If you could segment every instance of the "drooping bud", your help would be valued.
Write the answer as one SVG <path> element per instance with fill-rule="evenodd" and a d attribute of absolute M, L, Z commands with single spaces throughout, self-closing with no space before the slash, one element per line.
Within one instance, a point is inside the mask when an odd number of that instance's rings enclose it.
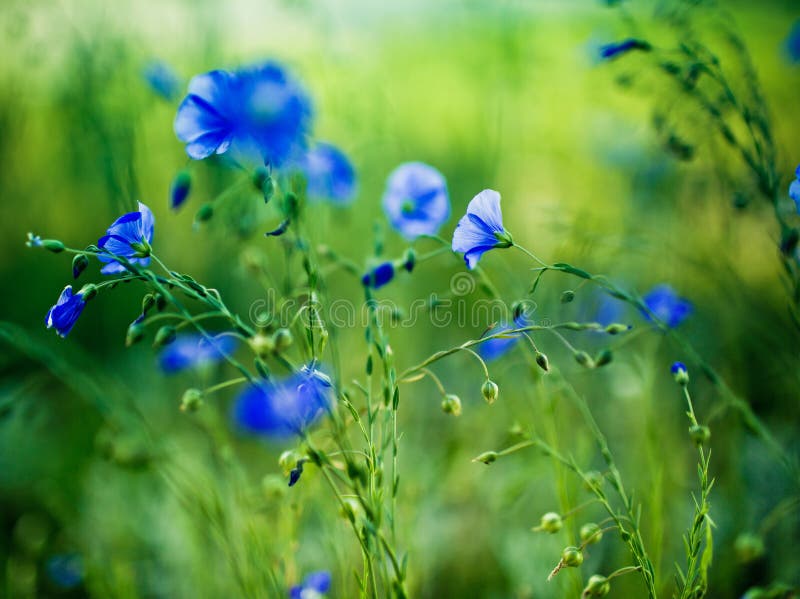
<path fill-rule="evenodd" d="M 489 405 L 493 404 L 496 400 L 498 396 L 499 392 L 498 385 L 489 379 L 487 379 L 482 386 L 481 391 L 484 398 Z"/>
<path fill-rule="evenodd" d="M 535 356 L 535 360 L 537 364 L 543 371 L 548 372 L 549 370 L 549 362 L 547 357 L 544 353 L 537 351 Z"/>
<path fill-rule="evenodd" d="M 147 313 L 156 303 L 155 296 L 154 298 L 153 294 L 148 293 L 143 297 L 142 302 L 142 314 L 146 315 Z"/>
<path fill-rule="evenodd" d="M 275 351 L 280 352 L 290 347 L 293 342 L 293 336 L 290 330 L 285 328 L 278 328 L 273 335 L 273 340 Z"/>
<path fill-rule="evenodd" d="M 575 292 L 571 290 L 565 290 L 561 295 L 560 300 L 562 304 L 570 303 L 574 300 L 575 294 Z"/>
<path fill-rule="evenodd" d="M 569 546 L 562 551 L 561 560 L 564 566 L 569 567 L 578 567 L 583 563 L 584 559 L 582 551 L 578 548 L 573 546 Z"/>
<path fill-rule="evenodd" d="M 576 350 L 573 355 L 577 363 L 585 367 L 590 368 L 596 367 L 592 358 L 586 352 L 581 350 Z"/>
<path fill-rule="evenodd" d="M 604 349 L 599 352 L 596 357 L 594 361 L 596 367 L 601 367 L 610 363 L 613 359 L 613 352 L 609 349 Z"/>
<path fill-rule="evenodd" d="M 459 416 L 462 410 L 461 401 L 457 395 L 451 394 L 446 394 L 442 400 L 441 404 L 441 408 L 444 413 L 455 416 Z"/>
<path fill-rule="evenodd" d="M 82 297 L 84 301 L 89 301 L 94 298 L 97 294 L 97 286 L 90 283 L 83 286 L 79 292 Z"/>
<path fill-rule="evenodd" d="M 598 524 L 594 523 L 587 523 L 582 526 L 580 530 L 580 535 L 581 541 L 585 544 L 592 544 L 597 543 L 602 539 L 603 535 L 602 531 Z"/>
<path fill-rule="evenodd" d="M 710 430 L 708 426 L 702 425 L 696 424 L 698 425 L 692 425 L 689 430 L 690 436 L 692 439 L 698 446 L 706 443 L 710 440 L 711 434 Z"/>
<path fill-rule="evenodd" d="M 547 512 L 541 516 L 540 522 L 539 526 L 532 529 L 535 531 L 543 531 L 552 534 L 559 532 L 563 526 L 563 519 L 557 512 Z"/>
<path fill-rule="evenodd" d="M 607 334 L 614 335 L 625 332 L 629 331 L 632 327 L 629 325 L 618 323 L 612 323 L 605 327 L 605 331 Z"/>
<path fill-rule="evenodd" d="M 181 400 L 180 410 L 183 412 L 195 412 L 203 405 L 203 394 L 199 389 L 191 388 L 185 391 Z"/>
<path fill-rule="evenodd" d="M 72 268 L 73 278 L 77 279 L 81 274 L 89 265 L 89 261 L 88 257 L 84 254 L 77 254 L 73 259 L 72 264 Z"/>
<path fill-rule="evenodd" d="M 610 582 L 607 577 L 600 575 L 594 575 L 589 578 L 586 586 L 583 591 L 582 597 L 605 597 L 610 591 Z"/>
<path fill-rule="evenodd" d="M 402 267 L 408 272 L 412 272 L 415 266 L 416 262 L 416 253 L 413 248 L 408 248 L 404 253 L 402 259 Z"/>
<path fill-rule="evenodd" d="M 188 170 L 183 170 L 176 175 L 171 184 L 170 191 L 170 205 L 173 210 L 177 210 L 186 200 L 189 194 L 191 186 L 191 176 Z"/>
<path fill-rule="evenodd" d="M 487 451 L 474 458 L 472 462 L 480 462 L 487 465 L 491 464 L 495 462 L 499 456 L 498 456 L 497 452 L 493 451 Z"/>
<path fill-rule="evenodd" d="M 278 464 L 285 476 L 288 476 L 292 469 L 294 469 L 299 461 L 304 457 L 301 453 L 294 449 L 290 449 L 281 453 L 278 460 Z"/>
<path fill-rule="evenodd" d="M 129 347 L 138 342 L 144 337 L 146 330 L 144 326 L 139 322 L 134 321 L 129 327 L 126 334 L 125 345 Z"/>
<path fill-rule="evenodd" d="M 58 253 L 62 252 L 65 248 L 65 246 L 62 242 L 57 240 L 46 239 L 41 241 L 37 244 L 54 253 Z"/>
<path fill-rule="evenodd" d="M 165 325 L 158 330 L 155 336 L 154 343 L 154 347 L 163 347 L 173 342 L 176 338 L 176 329 L 170 325 Z"/>
<path fill-rule="evenodd" d="M 671 372 L 675 380 L 679 385 L 684 386 L 688 385 L 689 381 L 688 369 L 686 367 L 682 362 L 675 362 L 671 367 Z"/>

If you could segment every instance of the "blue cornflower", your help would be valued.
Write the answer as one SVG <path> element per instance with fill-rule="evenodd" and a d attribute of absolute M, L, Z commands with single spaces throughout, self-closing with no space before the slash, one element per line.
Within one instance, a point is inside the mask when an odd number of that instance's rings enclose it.
<path fill-rule="evenodd" d="M 508 336 L 493 338 L 478 345 L 478 352 L 485 361 L 492 361 L 497 359 L 508 353 L 519 340 L 520 334 L 513 334 Z M 513 325 L 505 324 L 501 324 L 487 332 L 486 336 L 496 335 L 497 334 L 526 326 L 528 321 L 523 315 L 514 320 Z"/>
<path fill-rule="evenodd" d="M 327 593 L 331 585 L 332 579 L 330 572 L 326 571 L 319 571 L 308 574 L 303 580 L 301 584 L 291 587 L 289 595 L 290 599 L 318 599 Z"/>
<path fill-rule="evenodd" d="M 83 310 L 86 304 L 82 293 L 80 292 L 73 294 L 71 284 L 64 288 L 56 303 L 48 312 L 45 320 L 47 328 L 55 328 L 58 335 L 62 337 L 66 337 L 73 327 Z"/>
<path fill-rule="evenodd" d="M 604 60 L 611 60 L 633 50 L 647 51 L 651 50 L 651 46 L 648 42 L 641 40 L 630 38 L 623 41 L 601 45 L 599 50 L 600 58 Z"/>
<path fill-rule="evenodd" d="M 189 84 L 188 94 L 179 106 L 173 127 L 178 138 L 186 144 L 186 152 L 193 159 L 200 160 L 215 154 L 233 153 L 234 158 L 280 166 L 305 146 L 305 138 L 310 128 L 312 112 L 310 100 L 306 92 L 281 65 L 270 62 L 232 72 L 217 70 L 194 77 Z"/>
<path fill-rule="evenodd" d="M 362 285 L 376 289 L 377 289 L 385 285 L 391 281 L 395 274 L 395 269 L 392 262 L 385 262 L 372 269 L 372 270 L 362 276 Z"/>
<path fill-rule="evenodd" d="M 785 42 L 785 47 L 787 56 L 790 62 L 796 64 L 800 63 L 800 19 L 794 23 L 794 24 Z"/>
<path fill-rule="evenodd" d="M 208 338 L 198 334 L 179 335 L 175 340 L 163 349 L 159 356 L 159 365 L 164 372 L 169 374 L 179 372 L 190 368 L 203 366 L 221 361 L 234 352 L 237 346 L 237 341 L 233 337 L 223 336 Z"/>
<path fill-rule="evenodd" d="M 798 213 L 800 213 L 800 165 L 797 166 L 795 173 L 795 180 L 790 184 L 789 188 L 788 193 L 790 197 L 795 203 Z"/>
<path fill-rule="evenodd" d="M 299 162 L 300 169 L 305 173 L 307 181 L 306 195 L 311 199 L 326 199 L 341 205 L 349 203 L 354 197 L 356 189 L 356 177 L 355 170 L 345 154 L 333 145 L 318 141 L 312 148 L 307 151 Z"/>
<path fill-rule="evenodd" d="M 330 399 L 331 383 L 327 376 L 314 368 L 304 367 L 301 371 L 281 381 L 265 381 L 248 386 L 236 399 L 233 407 L 232 416 L 235 424 L 242 431 L 253 434 L 281 438 L 300 434 L 313 423 L 326 411 L 330 409 Z"/>
<path fill-rule="evenodd" d="M 483 254 L 490 249 L 510 247 L 512 245 L 511 236 L 503 227 L 500 203 L 500 194 L 496 191 L 486 188 L 472 199 L 468 205 L 466 214 L 460 220 L 453 234 L 452 247 L 454 252 L 463 253 L 468 269 L 474 269 Z"/>
<path fill-rule="evenodd" d="M 74 553 L 55 555 L 49 558 L 46 563 L 46 570 L 51 580 L 59 587 L 63 589 L 71 589 L 77 587 L 83 579 L 83 564 L 81 555 Z"/>
<path fill-rule="evenodd" d="M 665 323 L 668 327 L 672 328 L 676 327 L 684 321 L 691 313 L 693 309 L 691 302 L 684 298 L 680 297 L 672 287 L 666 284 L 660 284 L 651 289 L 643 298 L 643 300 L 649 311 L 653 313 L 657 319 Z M 644 315 L 647 320 L 651 320 L 651 315 L 645 312 Z"/>
<path fill-rule="evenodd" d="M 423 234 L 435 235 L 443 223 L 447 221 L 450 215 L 450 203 L 445 178 L 437 169 L 420 162 L 408 162 L 400 165 L 390 174 L 382 200 L 384 211 L 392 227 L 399 232 L 407 239 L 411 240 Z"/>
<path fill-rule="evenodd" d="M 179 93 L 180 79 L 173 69 L 167 63 L 160 61 L 151 61 L 145 68 L 143 72 L 144 79 L 155 93 L 164 99 L 170 101 L 176 99 Z"/>
<path fill-rule="evenodd" d="M 148 266 L 150 262 L 150 253 L 154 230 L 154 216 L 148 207 L 140 202 L 138 211 L 125 214 L 114 222 L 108 229 L 105 235 L 98 240 L 98 247 L 118 256 L 125 257 L 130 263 Z M 115 274 L 125 272 L 126 268 L 112 257 L 107 255 L 99 254 L 98 258 L 103 262 L 108 264 L 101 269 L 102 274 Z"/>

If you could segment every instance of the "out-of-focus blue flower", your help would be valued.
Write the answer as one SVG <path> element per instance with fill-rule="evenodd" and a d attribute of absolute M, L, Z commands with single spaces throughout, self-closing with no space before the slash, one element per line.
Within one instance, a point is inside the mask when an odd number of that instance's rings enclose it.
<path fill-rule="evenodd" d="M 83 579 L 84 572 L 82 559 L 79 554 L 72 553 L 66 554 L 55 555 L 49 558 L 46 563 L 46 570 L 51 580 L 59 587 L 63 589 L 71 589 L 77 587 Z"/>
<path fill-rule="evenodd" d="M 362 280 L 362 284 L 372 288 L 377 289 L 387 284 L 393 279 L 395 272 L 394 265 L 390 262 L 385 262 L 374 268 L 369 272 L 363 275 Z"/>
<path fill-rule="evenodd" d="M 193 159 L 200 160 L 215 154 L 231 153 L 235 159 L 258 162 L 278 167 L 304 149 L 306 136 L 310 128 L 312 112 L 310 100 L 306 92 L 281 65 L 271 62 L 232 72 L 217 70 L 194 77 L 189 84 L 188 94 L 179 106 L 174 124 L 175 133 L 180 140 L 186 143 L 186 152 Z"/>
<path fill-rule="evenodd" d="M 798 213 L 800 213 L 800 165 L 797 166 L 795 173 L 795 180 L 790 184 L 788 192 L 790 197 L 795 203 Z"/>
<path fill-rule="evenodd" d="M 331 383 L 327 376 L 315 368 L 304 367 L 301 371 L 281 381 L 266 381 L 248 386 L 237 398 L 233 406 L 232 417 L 235 424 L 243 432 L 271 437 L 282 438 L 300 434 L 330 408 Z"/>
<path fill-rule="evenodd" d="M 154 232 L 154 216 L 148 207 L 140 202 L 138 211 L 125 214 L 114 222 L 108 229 L 105 235 L 98 240 L 98 247 L 118 256 L 127 258 L 130 263 L 148 266 L 150 262 L 149 256 Z M 108 264 L 101 269 L 102 274 L 115 274 L 125 272 L 125 267 L 110 256 L 99 254 L 98 258 L 103 262 Z"/>
<path fill-rule="evenodd" d="M 300 168 L 306 176 L 307 182 L 306 192 L 308 197 L 313 200 L 328 200 L 341 205 L 349 203 L 355 197 L 356 183 L 356 177 L 355 170 L 345 154 L 333 145 L 322 142 L 318 142 L 304 154 L 299 163 Z"/>
<path fill-rule="evenodd" d="M 164 372 L 169 374 L 179 372 L 194 367 L 198 367 L 221 361 L 234 352 L 237 346 L 237 340 L 230 336 L 221 336 L 210 339 L 198 334 L 187 334 L 179 336 L 162 350 L 159 356 L 159 365 Z"/>
<path fill-rule="evenodd" d="M 445 178 L 437 169 L 420 162 L 408 162 L 400 165 L 390 174 L 382 200 L 384 211 L 392 227 L 410 240 L 424 234 L 434 235 L 450 216 L 450 203 Z"/>
<path fill-rule="evenodd" d="M 173 69 L 167 63 L 160 61 L 151 61 L 145 68 L 143 72 L 144 79 L 155 93 L 166 100 L 171 101 L 176 99 L 179 93 L 180 79 Z"/>
<path fill-rule="evenodd" d="M 684 363 L 678 361 L 673 363 L 670 370 L 673 375 L 677 374 L 680 372 L 688 372 L 687 368 Z"/>
<path fill-rule="evenodd" d="M 800 64 L 800 20 L 797 20 L 794 24 L 785 42 L 785 46 L 786 54 L 790 62 L 794 64 Z"/>
<path fill-rule="evenodd" d="M 302 583 L 291 588 L 289 595 L 290 599 L 318 599 L 324 596 L 330 588 L 332 580 L 331 572 L 325 571 L 319 571 L 308 574 L 303 580 Z"/>
<path fill-rule="evenodd" d="M 83 310 L 86 304 L 82 294 L 80 292 L 73 294 L 71 284 L 64 288 L 56 303 L 48 312 L 45 320 L 47 328 L 54 328 L 59 336 L 66 337 L 73 327 Z"/>
<path fill-rule="evenodd" d="M 644 303 L 657 319 L 665 323 L 668 327 L 672 328 L 676 327 L 684 321 L 691 313 L 693 309 L 691 302 L 684 298 L 680 297 L 672 287 L 666 284 L 660 284 L 651 289 L 643 298 Z M 647 313 L 643 313 L 646 319 L 651 321 L 651 316 Z"/>
<path fill-rule="evenodd" d="M 519 340 L 519 334 L 512 334 L 505 337 L 498 337 L 479 344 L 478 348 L 478 352 L 485 361 L 492 361 L 497 359 L 508 353 Z M 528 321 L 523 315 L 514 320 L 513 325 L 505 324 L 501 324 L 487 332 L 486 336 L 494 335 L 517 328 L 521 328 L 526 326 Z"/>
<path fill-rule="evenodd" d="M 502 216 L 500 205 L 500 195 L 497 191 L 486 189 L 481 192 L 472 199 L 468 205 L 466 214 L 460 220 L 453 234 L 452 247 L 454 252 L 463 253 L 468 269 L 474 269 L 482 255 L 488 250 L 498 247 L 507 247 L 511 245 L 510 237 L 503 227 Z"/>
<path fill-rule="evenodd" d="M 602 45 L 599 49 L 600 58 L 604 60 L 611 60 L 631 51 L 636 50 L 647 51 L 651 50 L 651 46 L 647 41 L 630 38 L 620 42 L 610 43 Z"/>
<path fill-rule="evenodd" d="M 179 172 L 172 181 L 170 188 L 170 205 L 173 210 L 177 210 L 186 200 L 189 194 L 191 187 L 191 176 L 188 171 L 184 171 Z"/>

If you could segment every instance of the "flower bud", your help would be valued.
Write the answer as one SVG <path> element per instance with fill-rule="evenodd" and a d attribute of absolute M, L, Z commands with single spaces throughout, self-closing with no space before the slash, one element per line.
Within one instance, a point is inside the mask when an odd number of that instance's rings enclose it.
<path fill-rule="evenodd" d="M 589 578 L 586 586 L 583 591 L 582 597 L 602 597 L 606 595 L 610 592 L 610 582 L 607 577 L 600 575 L 594 575 Z"/>
<path fill-rule="evenodd" d="M 148 293 L 143 297 L 142 302 L 142 314 L 146 315 L 149 310 L 154 306 L 156 302 L 155 298 L 152 294 Z"/>
<path fill-rule="evenodd" d="M 475 462 L 481 462 L 484 464 L 488 465 L 496 461 L 498 457 L 497 452 L 493 451 L 489 451 L 481 454 L 472 460 Z"/>
<path fill-rule="evenodd" d="M 262 358 L 265 358 L 273 352 L 275 348 L 275 342 L 273 338 L 258 332 L 257 334 L 250 338 L 248 342 L 250 346 L 256 355 Z"/>
<path fill-rule="evenodd" d="M 412 248 L 408 248 L 404 253 L 402 259 L 402 267 L 408 272 L 412 272 L 415 266 L 416 262 L 416 252 Z"/>
<path fill-rule="evenodd" d="M 175 340 L 176 336 L 176 331 L 174 327 L 169 325 L 165 325 L 160 328 L 157 332 L 155 336 L 154 343 L 154 347 L 162 347 L 167 345 L 171 343 Z"/>
<path fill-rule="evenodd" d="M 685 365 L 681 362 L 675 362 L 671 367 L 671 372 L 675 380 L 679 385 L 684 386 L 688 385 L 689 379 L 688 371 Z"/>
<path fill-rule="evenodd" d="M 535 360 L 537 364 L 543 371 L 548 372 L 549 370 L 549 362 L 547 357 L 544 353 L 537 351 L 535 355 Z"/>
<path fill-rule="evenodd" d="M 293 342 L 293 336 L 290 330 L 285 328 L 278 328 L 273 335 L 272 341 L 274 345 L 275 351 L 280 352 L 290 347 Z"/>
<path fill-rule="evenodd" d="M 584 558 L 583 554 L 579 548 L 573 546 L 569 546 L 562 551 L 561 560 L 564 566 L 569 567 L 579 567 L 583 562 Z"/>
<path fill-rule="evenodd" d="M 185 170 L 178 172 L 173 180 L 170 189 L 170 205 L 173 210 L 177 210 L 187 199 L 191 186 L 191 176 L 189 172 Z"/>
<path fill-rule="evenodd" d="M 83 286 L 79 293 L 82 297 L 84 301 L 89 301 L 94 298 L 97 294 L 97 286 L 90 283 Z"/>
<path fill-rule="evenodd" d="M 484 398 L 489 405 L 493 404 L 496 400 L 498 396 L 499 390 L 497 384 L 492 381 L 487 379 L 482 386 L 481 391 Z"/>
<path fill-rule="evenodd" d="M 536 531 L 543 531 L 550 534 L 554 534 L 561 530 L 563 526 L 563 519 L 557 512 L 547 512 L 541 517 L 539 526 L 533 529 Z"/>
<path fill-rule="evenodd" d="M 55 240 L 46 239 L 41 241 L 39 245 L 50 251 L 54 253 L 60 253 L 65 249 L 65 245 L 61 241 Z"/>
<path fill-rule="evenodd" d="M 710 438 L 711 434 L 709 427 L 702 425 L 696 424 L 698 425 L 692 425 L 689 430 L 690 436 L 694 442 L 698 445 L 702 445 L 708 442 Z"/>
<path fill-rule="evenodd" d="M 560 300 L 562 304 L 571 303 L 574 299 L 575 295 L 574 291 L 570 290 L 565 290 L 561 295 Z"/>
<path fill-rule="evenodd" d="M 206 203 L 201 206 L 195 215 L 195 222 L 206 222 L 213 217 L 214 209 L 213 205 L 210 203 Z"/>
<path fill-rule="evenodd" d="M 199 389 L 191 388 L 185 391 L 181 400 L 180 410 L 183 412 L 194 412 L 198 410 L 203 403 L 203 394 Z"/>
<path fill-rule="evenodd" d="M 442 400 L 441 404 L 441 408 L 444 413 L 455 416 L 459 416 L 462 410 L 461 401 L 457 395 L 451 394 L 446 394 Z"/>
<path fill-rule="evenodd" d="M 620 333 L 626 332 L 631 329 L 631 326 L 619 323 L 612 323 L 605 327 L 605 333 L 612 335 L 616 335 Z"/>
<path fill-rule="evenodd" d="M 84 254 L 78 254 L 73 258 L 72 265 L 73 278 L 77 279 L 80 275 L 89 265 L 89 261 L 88 257 Z"/>
<path fill-rule="evenodd" d="M 592 368 L 596 365 L 587 352 L 580 350 L 576 350 L 573 355 L 576 361 L 581 365 L 588 368 Z"/>
<path fill-rule="evenodd" d="M 603 535 L 602 531 L 596 523 L 587 523 L 582 526 L 580 530 L 580 535 L 581 541 L 585 544 L 593 544 L 597 543 L 602 539 Z"/>
<path fill-rule="evenodd" d="M 129 347 L 140 341 L 144 336 L 146 331 L 145 327 L 139 322 L 133 322 L 128 328 L 126 335 L 125 343 L 126 347 Z"/>
<path fill-rule="evenodd" d="M 598 489 L 601 487 L 604 480 L 602 473 L 595 471 L 587 471 L 585 475 L 584 485 L 587 490 L 591 491 L 596 488 Z"/>
<path fill-rule="evenodd" d="M 596 367 L 601 367 L 606 365 L 613 361 L 613 352 L 609 349 L 604 349 L 599 352 L 596 357 L 594 361 Z"/>
<path fill-rule="evenodd" d="M 156 292 L 158 293 L 154 293 L 155 303 L 157 311 L 162 312 L 167 306 L 167 301 L 163 294 Z"/>
<path fill-rule="evenodd" d="M 734 542 L 734 551 L 739 561 L 743 563 L 748 563 L 754 561 L 759 558 L 764 554 L 765 550 L 763 539 L 759 536 L 753 533 L 746 532 L 739 535 Z"/>

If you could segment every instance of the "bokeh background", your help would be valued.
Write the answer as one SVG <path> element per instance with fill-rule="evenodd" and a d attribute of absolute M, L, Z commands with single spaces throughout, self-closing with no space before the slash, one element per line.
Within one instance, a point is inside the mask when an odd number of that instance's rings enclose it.
<path fill-rule="evenodd" d="M 280 274 L 283 255 L 261 235 L 278 219 L 256 194 L 243 193 L 207 225 L 193 228 L 193 211 L 230 185 L 233 174 L 218 164 L 190 164 L 171 129 L 177 103 L 154 94 L 142 74 L 154 60 L 171 65 L 184 84 L 196 73 L 273 58 L 290 66 L 313 95 L 316 111 L 315 136 L 344 148 L 359 172 L 359 196 L 350 208 L 316 205 L 312 237 L 360 263 L 373 252 L 375 224 L 383 228 L 387 255 L 398 256 L 408 245 L 385 227 L 379 202 L 387 175 L 401 161 L 421 160 L 437 167 L 447 178 L 454 214 L 441 233 L 448 237 L 469 200 L 484 187 L 500 190 L 507 224 L 517 240 L 547 260 L 575 263 L 639 291 L 667 281 L 696 306 L 681 330 L 768 425 L 789 453 L 798 451 L 798 334 L 789 317 L 776 246 L 777 226 L 741 165 L 681 94 L 638 58 L 601 64 L 597 46 L 634 34 L 615 6 L 593 1 L 355 1 L 4 1 L 0 9 L 0 309 L 0 512 L 0 597 L 234 597 L 243 594 L 236 580 L 253 580 L 268 597 L 311 570 L 330 569 L 334 576 L 333 598 L 356 596 L 352 570 L 360 566 L 357 547 L 316 472 L 310 469 L 296 488 L 285 489 L 276 457 L 290 444 L 254 442 L 225 432 L 229 394 L 191 418 L 177 410 L 183 389 L 223 379 L 227 367 L 166 377 L 147 343 L 125 349 L 125 330 L 138 311 L 142 292 L 130 284 L 96 298 L 66 341 L 45 330 L 43 318 L 70 276 L 70 258 L 24 247 L 28 230 L 78 248 L 95 241 L 114 218 L 143 201 L 156 213 L 156 250 L 169 265 L 217 288 L 244 317 L 267 292 L 247 266 L 254 255 Z M 612 535 L 590 550 L 584 568 L 544 581 L 581 523 L 601 517 L 591 506 L 555 537 L 530 532 L 543 512 L 576 506 L 589 498 L 573 478 L 538 453 L 520 453 L 487 469 L 470 458 L 510 443 L 512 426 L 535 430 L 588 467 L 599 467 L 598 457 L 564 391 L 535 375 L 521 352 L 491 366 L 502 396 L 491 408 L 480 398 L 481 372 L 466 354 L 435 367 L 448 389 L 463 398 L 465 414 L 456 420 L 441 413 L 437 389 L 423 381 L 404 391 L 399 538 L 410 554 L 409 591 L 416 597 L 577 597 L 587 575 L 628 565 L 624 546 Z M 661 334 L 646 330 L 616 350 L 614 363 L 599 371 L 582 370 L 552 337 L 539 340 L 552 361 L 587 398 L 623 467 L 623 476 L 643 505 L 642 524 L 666 597 L 675 563 L 683 560 L 681 535 L 690 522 L 696 469 L 679 392 L 668 373 L 671 362 L 686 357 Z M 698 374 L 692 387 L 701 420 L 714 413 L 711 469 L 718 482 L 711 499 L 716 538 L 710 597 L 738 597 L 752 585 L 800 584 L 797 511 L 770 513 L 797 494 L 796 485 L 762 443 L 747 432 L 735 412 L 722 410 L 714 388 Z M 783 43 L 800 14 L 797 2 L 724 2 L 750 50 L 772 117 L 780 164 L 788 185 L 800 154 L 800 66 L 791 62 Z M 602 308 L 645 330 L 643 317 L 583 287 L 570 305 L 558 300 L 576 281 L 550 274 L 537 292 L 537 320 L 593 320 Z M 392 343 L 401 367 L 481 333 L 487 325 L 440 328 L 423 319 L 416 327 L 392 329 Z M 400 278 L 380 294 L 403 306 L 434 293 L 446 296 L 461 260 L 445 255 Z M 526 258 L 508 251 L 488 254 L 484 265 L 508 303 L 525 296 L 533 278 Z M 363 372 L 363 341 L 362 329 L 339 331 L 345 382 Z M 651 123 L 660 110 L 694 149 L 691 161 L 670 153 Z M 188 207 L 175 214 L 167 206 L 170 180 L 189 165 L 195 181 Z M 745 531 L 761 535 L 765 553 L 743 565 L 734 542 Z M 358 282 L 339 271 L 328 280 L 333 295 L 360 301 Z M 675 44 L 677 33 L 645 18 L 636 34 Z M 611 597 L 638 597 L 643 591 L 635 576 L 616 579 Z M 76 581 L 53 576 L 53 556 L 71 556 Z M 576 344 L 599 350 L 608 340 L 578 335 Z M 223 435 L 222 451 L 208 436 Z"/>

